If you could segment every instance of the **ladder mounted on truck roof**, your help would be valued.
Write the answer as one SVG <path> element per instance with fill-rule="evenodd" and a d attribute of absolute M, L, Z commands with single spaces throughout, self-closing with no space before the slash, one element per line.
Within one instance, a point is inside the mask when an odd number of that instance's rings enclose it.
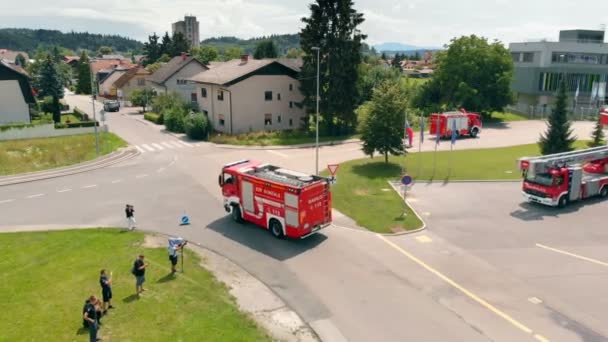
<path fill-rule="evenodd" d="M 290 186 L 301 188 L 314 182 L 323 179 L 323 178 L 285 169 L 272 165 L 264 164 L 246 171 L 245 173 L 259 178 Z"/>
<path fill-rule="evenodd" d="M 518 166 L 520 170 L 528 170 L 528 173 L 533 174 L 537 173 L 538 171 L 542 172 L 547 169 L 553 167 L 557 167 L 561 165 L 576 164 L 585 163 L 605 158 L 608 158 L 608 146 L 602 146 L 600 147 L 590 148 L 588 149 L 535 157 L 523 157 L 518 160 Z"/>

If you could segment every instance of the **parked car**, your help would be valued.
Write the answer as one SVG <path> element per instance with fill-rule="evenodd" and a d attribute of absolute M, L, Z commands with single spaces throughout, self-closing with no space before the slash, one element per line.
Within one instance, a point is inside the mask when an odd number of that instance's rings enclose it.
<path fill-rule="evenodd" d="M 116 112 L 120 110 L 120 105 L 119 101 L 115 100 L 106 100 L 104 103 L 104 111 L 109 112 Z"/>

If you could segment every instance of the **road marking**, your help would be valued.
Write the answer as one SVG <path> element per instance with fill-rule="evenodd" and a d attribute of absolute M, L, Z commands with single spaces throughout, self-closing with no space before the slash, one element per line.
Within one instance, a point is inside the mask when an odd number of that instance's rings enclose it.
<path fill-rule="evenodd" d="M 153 151 L 155 151 L 153 148 L 146 144 L 141 145 L 146 149 L 152 152 Z"/>
<path fill-rule="evenodd" d="M 144 153 L 147 152 L 143 149 L 138 145 L 135 146 L 140 153 Z"/>
<path fill-rule="evenodd" d="M 572 257 L 582 260 L 586 261 L 603 266 L 608 267 L 608 263 L 604 262 L 594 259 L 579 255 L 562 250 L 561 250 L 547 246 L 540 244 L 537 243 L 536 246 L 541 248 Z"/>
<path fill-rule="evenodd" d="M 416 240 L 421 243 L 428 243 L 432 242 L 432 239 L 426 235 L 416 236 Z"/>
<path fill-rule="evenodd" d="M 139 174 L 141 175 L 137 175 L 135 178 L 139 179 L 142 178 L 149 176 L 146 174 Z"/>
<path fill-rule="evenodd" d="M 1 204 L 12 202 L 15 200 L 13 199 L 7 199 L 9 200 L 4 200 L 0 201 L 0 205 Z"/>
<path fill-rule="evenodd" d="M 30 199 L 33 198 L 41 197 L 45 195 L 46 194 L 41 193 L 40 194 L 36 194 L 27 196 L 26 198 Z"/>
<path fill-rule="evenodd" d="M 62 193 L 72 191 L 72 189 L 67 188 L 65 189 L 57 190 L 58 193 Z"/>
<path fill-rule="evenodd" d="M 91 184 L 93 185 L 87 185 L 80 188 L 85 189 L 94 188 L 98 186 L 95 184 Z"/>
<path fill-rule="evenodd" d="M 170 149 L 175 149 L 175 147 L 170 144 L 166 142 L 161 142 L 161 146 L 162 145 Z"/>
<path fill-rule="evenodd" d="M 170 167 L 171 166 L 176 163 L 177 159 L 177 157 L 174 157 L 173 159 L 168 166 Z"/>
<path fill-rule="evenodd" d="M 151 145 L 160 150 L 164 150 L 165 148 L 162 146 L 158 144 L 154 143 L 151 144 Z"/>
<path fill-rule="evenodd" d="M 266 150 L 267 152 L 280 156 L 284 158 L 288 158 L 288 155 L 277 151 L 270 150 Z"/>
<path fill-rule="evenodd" d="M 537 305 L 542 303 L 543 301 L 540 299 L 536 297 L 532 297 L 528 298 L 528 302 L 529 301 L 532 303 Z"/>
<path fill-rule="evenodd" d="M 191 148 L 195 146 L 193 146 L 190 144 L 184 142 L 180 140 L 179 139 L 178 143 L 185 146 L 190 147 L 191 147 Z"/>
<path fill-rule="evenodd" d="M 165 171 L 165 170 L 164 166 L 163 168 L 159 168 L 157 171 L 157 173 L 160 173 Z"/>
<path fill-rule="evenodd" d="M 537 340 L 545 342 L 549 342 L 550 341 L 540 335 L 534 333 L 533 330 L 521 323 L 475 294 L 454 281 L 445 275 L 436 270 L 419 259 L 383 236 L 376 233 L 377 237 L 396 250 L 407 257 L 411 260 L 431 273 L 435 274 L 439 278 L 464 294 L 491 312 L 500 317 L 522 331 L 533 336 Z"/>
<path fill-rule="evenodd" d="M 169 143 L 171 144 L 178 148 L 183 148 L 184 146 L 179 144 L 178 142 L 173 141 Z"/>
<path fill-rule="evenodd" d="M 423 214 L 428 217 L 429 216 L 431 216 L 431 213 L 429 212 L 424 212 Z"/>
<path fill-rule="evenodd" d="M 112 184 L 116 184 L 122 182 L 122 179 L 118 179 L 120 180 L 115 180 L 110 183 Z"/>

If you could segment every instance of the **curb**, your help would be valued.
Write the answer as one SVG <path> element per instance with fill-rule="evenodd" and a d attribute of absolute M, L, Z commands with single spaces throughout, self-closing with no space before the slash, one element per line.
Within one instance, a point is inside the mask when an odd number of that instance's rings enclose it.
<path fill-rule="evenodd" d="M 62 177 L 70 175 L 82 173 L 99 169 L 114 165 L 130 159 L 140 154 L 141 153 L 131 147 L 122 148 L 112 153 L 93 160 L 70 166 L 35 172 L 25 173 L 10 176 L 0 177 L 0 187 L 5 186 Z"/>
<path fill-rule="evenodd" d="M 216 147 L 224 149 L 235 149 L 262 150 L 284 150 L 293 149 L 310 148 L 317 147 L 315 143 L 300 144 L 294 145 L 271 145 L 267 146 L 235 145 L 212 143 L 209 143 Z M 325 142 L 320 142 L 318 146 L 332 146 L 350 144 L 355 143 L 359 143 L 362 141 L 359 139 L 348 139 L 348 140 Z"/>
<path fill-rule="evenodd" d="M 445 184 L 454 183 L 514 183 L 523 181 L 520 179 L 514 179 L 512 180 L 506 179 L 504 180 L 451 180 L 447 182 L 441 181 L 416 181 L 416 183 L 431 184 L 436 184 L 447 183 Z"/>
<path fill-rule="evenodd" d="M 397 193 L 404 201 L 405 203 L 416 216 L 422 223 L 422 227 L 419 228 L 414 230 L 396 233 L 389 234 L 387 233 L 376 233 L 383 236 L 398 236 L 412 234 L 417 233 L 426 229 L 427 228 L 427 224 L 426 223 L 406 198 L 405 199 L 390 181 L 389 180 L 389 184 Z"/>

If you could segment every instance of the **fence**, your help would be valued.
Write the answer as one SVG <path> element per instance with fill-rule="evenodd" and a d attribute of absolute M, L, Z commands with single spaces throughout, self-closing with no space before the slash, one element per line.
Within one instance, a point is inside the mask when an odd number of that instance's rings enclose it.
<path fill-rule="evenodd" d="M 539 119 L 541 120 L 546 119 L 552 114 L 552 106 L 536 105 L 538 106 L 519 104 L 507 106 L 508 110 L 528 117 L 531 119 Z M 568 110 L 568 116 L 571 120 L 592 121 L 598 120 L 600 108 L 596 106 L 576 106 L 575 108 L 569 107 Z"/>
<path fill-rule="evenodd" d="M 43 124 L 29 127 L 15 127 L 0 131 L 0 141 L 7 140 L 14 140 L 25 139 L 42 138 L 64 136 L 72 135 L 89 134 L 95 132 L 95 127 L 89 127 L 65 128 L 56 129 L 54 124 Z M 107 126 L 98 127 L 100 132 L 108 132 Z"/>

